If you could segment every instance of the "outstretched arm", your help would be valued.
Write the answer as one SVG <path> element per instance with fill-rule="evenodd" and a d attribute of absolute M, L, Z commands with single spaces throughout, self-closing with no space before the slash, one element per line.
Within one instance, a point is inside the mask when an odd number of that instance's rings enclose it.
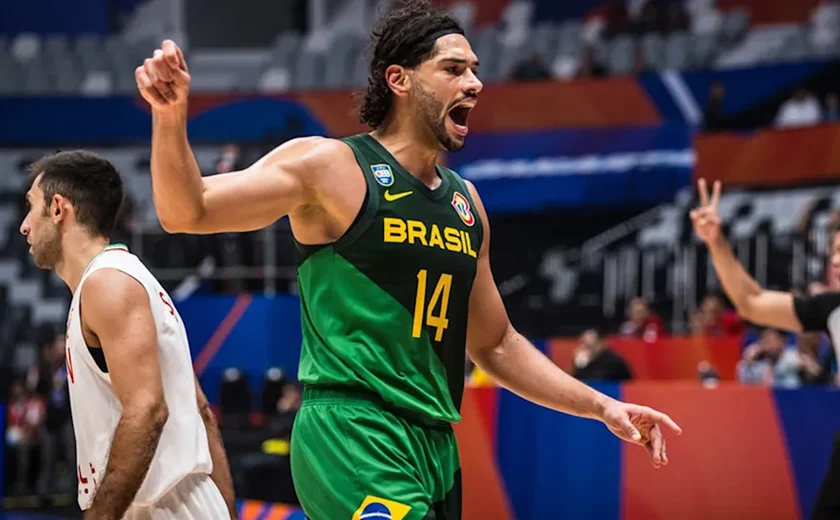
<path fill-rule="evenodd" d="M 468 184 L 484 227 L 484 239 L 479 254 L 477 271 L 470 300 L 467 336 L 467 346 L 470 357 L 479 367 L 508 389 L 530 401 L 555 410 L 574 415 L 603 421 L 613 433 L 626 440 L 645 446 L 651 454 L 654 465 L 667 464 L 663 440 L 658 424 L 663 423 L 679 433 L 679 427 L 666 415 L 649 408 L 621 403 L 597 391 L 572 377 L 557 366 L 515 329 L 509 319 L 491 271 L 489 259 L 489 246 L 490 232 L 488 219 L 474 186 Z"/>
<path fill-rule="evenodd" d="M 152 147 L 151 168 L 153 197 L 157 214 L 163 228 L 169 232 L 183 232 L 197 234 L 252 231 L 266 226 L 287 215 L 291 215 L 314 202 L 314 179 L 333 159 L 335 153 L 346 153 L 340 144 L 332 140 L 318 137 L 295 139 L 277 148 L 245 170 L 206 177 L 202 176 L 187 137 L 187 102 L 190 78 L 183 54 L 174 42 L 168 40 L 134 72 L 139 90 L 152 107 Z"/>
<path fill-rule="evenodd" d="M 121 518 L 132 502 L 147 473 L 168 415 L 162 387 L 156 329 L 147 293 L 138 281 L 119 271 L 111 269 L 102 269 L 91 274 L 85 283 L 81 298 L 83 327 L 95 336 L 95 341 L 103 351 L 114 390 L 122 406 L 122 412 L 113 437 L 107 465 L 91 506 L 85 514 L 86 520 Z M 88 461 L 79 461 L 83 466 Z"/>
<path fill-rule="evenodd" d="M 214 414 L 206 397 L 196 377 L 195 384 L 199 411 L 204 423 L 207 433 L 209 448 L 213 465 L 213 470 L 211 477 L 225 500 L 232 519 L 237 519 L 233 481 L 221 434 Z"/>
<path fill-rule="evenodd" d="M 701 206 L 690 213 L 696 234 L 706 243 L 718 277 L 725 292 L 735 307 L 739 315 L 751 322 L 798 332 L 802 330 L 802 324 L 798 316 L 794 298 L 792 293 L 766 290 L 754 279 L 738 261 L 721 231 L 721 223 L 718 211 L 721 189 L 720 181 L 716 181 L 710 199 L 706 182 L 703 178 L 698 183 Z"/>

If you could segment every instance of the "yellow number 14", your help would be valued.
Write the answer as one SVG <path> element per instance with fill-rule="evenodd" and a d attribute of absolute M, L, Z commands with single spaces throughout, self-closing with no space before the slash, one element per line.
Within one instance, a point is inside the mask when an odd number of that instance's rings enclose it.
<path fill-rule="evenodd" d="M 421 337 L 425 313 L 425 324 L 436 329 L 434 341 L 441 342 L 444 331 L 448 326 L 447 312 L 453 275 L 447 274 L 441 274 L 427 307 L 425 302 L 427 279 L 427 270 L 423 269 L 417 273 L 417 288 L 413 324 L 412 336 L 416 338 Z M 435 315 L 433 311 L 440 301 L 439 313 Z"/>

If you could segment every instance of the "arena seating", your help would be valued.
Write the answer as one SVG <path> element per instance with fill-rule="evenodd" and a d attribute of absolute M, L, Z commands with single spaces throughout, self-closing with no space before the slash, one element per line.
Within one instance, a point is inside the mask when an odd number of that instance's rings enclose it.
<path fill-rule="evenodd" d="M 694 21 L 691 29 L 666 35 L 620 36 L 606 41 L 593 41 L 596 58 L 613 74 L 629 73 L 636 64 L 635 50 L 639 45 L 646 70 L 688 69 L 789 61 L 837 55 L 839 46 L 833 44 L 832 17 L 819 18 L 819 23 L 808 23 L 804 20 L 782 25 L 749 27 L 749 13 L 742 8 L 720 13 L 708 1 L 689 2 L 689 12 Z M 91 95 L 132 94 L 136 89 L 132 71 L 164 37 L 177 37 L 181 32 L 161 2 L 150 2 L 137 10 L 123 32 L 103 38 L 92 35 L 80 36 L 21 34 L 10 39 L 0 38 L 0 93 L 54 94 L 81 93 Z M 361 87 L 366 82 L 365 32 L 337 17 L 327 29 L 306 34 L 280 33 L 270 48 L 241 51 L 196 51 L 190 54 L 194 91 L 283 91 L 288 89 Z M 566 63 L 578 64 L 589 40 L 584 19 L 559 22 L 534 20 L 530 1 L 509 2 L 497 24 L 472 26 L 474 2 L 464 1 L 454 3 L 451 10 L 462 18 L 482 62 L 482 79 L 489 83 L 506 81 L 519 61 L 537 53 L 545 64 L 560 72 Z"/>

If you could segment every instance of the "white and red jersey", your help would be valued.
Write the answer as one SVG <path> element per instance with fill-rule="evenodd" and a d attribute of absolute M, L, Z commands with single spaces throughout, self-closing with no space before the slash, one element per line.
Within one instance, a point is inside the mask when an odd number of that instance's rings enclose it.
<path fill-rule="evenodd" d="M 79 308 L 85 280 L 95 271 L 106 268 L 119 270 L 137 280 L 147 291 L 157 331 L 157 344 L 148 347 L 158 349 L 164 394 L 169 414 L 148 472 L 135 497 L 134 505 L 153 505 L 188 475 L 196 473 L 211 474 L 212 464 L 205 427 L 198 408 L 192 364 L 185 327 L 168 294 L 140 260 L 124 246 L 117 244 L 106 247 L 88 266 L 73 297 L 68 317 L 66 350 L 69 390 L 77 452 L 78 502 L 83 511 L 89 508 L 105 470 L 114 433 L 121 416 L 122 407 L 112 386 L 109 374 L 98 365 L 84 339 Z M 119 349 L 119 344 L 106 347 Z"/>

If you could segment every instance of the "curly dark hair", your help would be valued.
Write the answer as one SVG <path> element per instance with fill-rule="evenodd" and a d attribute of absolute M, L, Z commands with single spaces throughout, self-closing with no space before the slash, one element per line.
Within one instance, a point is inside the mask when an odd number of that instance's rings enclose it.
<path fill-rule="evenodd" d="M 457 20 L 446 12 L 433 6 L 429 0 L 404 0 L 398 8 L 389 12 L 378 21 L 371 35 L 371 55 L 368 84 L 364 93 L 359 113 L 360 121 L 375 129 L 380 128 L 392 107 L 392 95 L 385 78 L 385 70 L 391 65 L 398 65 L 408 68 L 413 68 L 430 58 L 435 48 L 436 38 L 431 37 L 437 33 L 453 32 L 464 35 L 464 29 Z"/>

